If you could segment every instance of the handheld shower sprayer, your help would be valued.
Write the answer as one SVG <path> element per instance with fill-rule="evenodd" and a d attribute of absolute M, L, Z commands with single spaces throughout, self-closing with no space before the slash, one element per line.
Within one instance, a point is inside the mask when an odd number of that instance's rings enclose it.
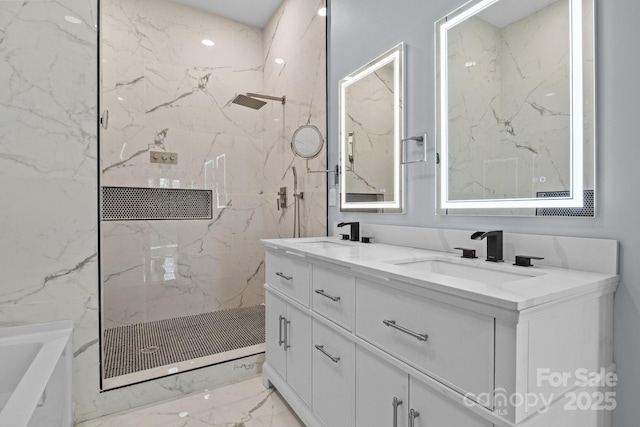
<path fill-rule="evenodd" d="M 294 194 L 298 193 L 297 192 L 297 174 L 296 167 L 294 166 L 292 166 L 292 170 L 294 178 Z"/>
<path fill-rule="evenodd" d="M 303 199 L 303 193 L 298 191 L 297 175 L 296 166 L 291 167 L 294 179 L 294 183 L 293 186 L 294 190 L 293 194 L 294 198 L 294 224 L 293 236 L 295 239 L 297 231 L 297 237 L 301 237 L 300 211 L 300 199 Z"/>

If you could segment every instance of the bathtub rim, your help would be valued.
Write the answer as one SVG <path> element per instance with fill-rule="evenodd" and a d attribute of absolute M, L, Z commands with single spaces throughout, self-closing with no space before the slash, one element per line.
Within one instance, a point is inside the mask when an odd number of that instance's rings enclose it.
<path fill-rule="evenodd" d="M 0 346 L 5 345 L 41 343 L 42 346 L 0 413 L 0 425 L 21 426 L 27 426 L 54 371 L 60 358 L 66 351 L 68 356 L 72 351 L 72 333 L 73 325 L 70 319 L 46 323 L 25 325 L 0 328 Z M 70 392 L 71 382 L 69 377 L 67 387 Z"/>

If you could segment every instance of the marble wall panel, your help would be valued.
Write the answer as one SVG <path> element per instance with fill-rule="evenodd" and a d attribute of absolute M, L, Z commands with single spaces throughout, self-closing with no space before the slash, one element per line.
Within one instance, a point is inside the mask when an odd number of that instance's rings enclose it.
<path fill-rule="evenodd" d="M 259 373 L 263 358 L 256 356 L 100 394 L 100 366 L 98 318 L 98 172 L 111 166 L 104 176 L 106 185 L 146 185 L 150 178 L 159 182 L 169 171 L 135 172 L 136 161 L 143 159 L 149 149 L 163 142 L 163 127 L 146 129 L 145 98 L 147 87 L 144 74 L 148 44 L 143 32 L 129 29 L 147 26 L 147 10 L 131 15 L 120 12 L 102 15 L 101 31 L 120 27 L 125 35 L 120 45 L 111 45 L 108 36 L 102 45 L 101 78 L 108 90 L 101 93 L 102 99 L 115 113 L 121 104 L 123 114 L 112 114 L 109 130 L 117 143 L 101 147 L 104 164 L 97 165 L 97 26 L 98 6 L 96 0 L 61 0 L 28 2 L 0 1 L 0 73 L 6 90 L 0 91 L 0 192 L 5 203 L 1 204 L 3 244 L 0 248 L 0 327 L 72 319 L 74 326 L 74 355 L 73 368 L 75 419 L 81 421 L 128 408 L 251 377 Z M 239 213 L 240 227 L 235 227 L 235 212 L 228 208 L 216 210 L 215 220 L 202 229 L 190 232 L 192 247 L 212 245 L 207 238 L 209 226 L 221 223 L 226 231 L 220 239 L 233 246 L 238 241 L 265 230 L 264 217 L 255 207 L 263 202 L 265 194 L 260 186 L 253 187 L 245 175 L 264 176 L 261 172 L 247 171 L 235 174 L 229 170 L 231 184 L 227 193 Z M 197 152 L 209 153 L 206 141 L 241 145 L 248 150 L 226 160 L 233 166 L 246 156 L 259 158 L 257 165 L 262 165 L 262 138 L 256 134 L 264 128 L 261 117 L 236 106 L 225 106 L 236 92 L 225 86 L 225 75 L 212 74 L 212 81 L 226 90 L 218 105 L 230 119 L 232 129 L 242 129 L 239 134 L 217 129 L 213 134 L 176 126 L 169 134 L 200 141 L 190 148 L 194 157 L 201 156 Z M 249 298 L 261 299 L 262 270 L 261 253 L 247 256 L 253 263 L 245 263 L 244 270 L 253 272 L 225 294 L 237 304 L 250 304 Z M 126 281 L 126 274 L 117 274 L 129 268 L 144 270 L 145 263 L 138 263 L 138 258 L 118 259 L 118 250 L 132 248 L 145 238 L 137 236 L 130 241 L 104 247 L 117 261 L 109 280 L 116 289 L 138 283 Z M 182 183 L 208 186 L 207 170 L 201 163 L 179 175 Z M 262 83 L 261 71 L 243 62 L 245 56 L 239 55 L 236 62 L 243 67 L 235 73 L 257 84 L 242 90 L 259 90 Z M 113 234 L 134 235 L 138 231 L 124 223 Z M 181 76 L 189 76 L 187 70 L 200 70 L 190 62 Z M 230 152 L 226 150 L 212 153 L 211 159 Z M 73 24 L 65 16 L 74 17 L 80 22 Z M 108 62 L 107 57 L 117 57 L 119 62 Z M 245 31 L 244 39 L 250 38 L 253 31 Z M 128 295 L 116 292 L 122 302 Z M 140 5 L 139 1 L 128 1 L 128 5 Z M 320 204 L 313 196 L 313 206 Z M 139 307 L 147 303 L 139 299 Z"/>
<path fill-rule="evenodd" d="M 221 17 L 204 13 L 170 1 L 115 2 L 103 3 L 105 31 L 103 40 L 105 65 L 103 69 L 104 107 L 110 110 L 111 121 L 109 129 L 103 131 L 103 185 L 210 189 L 214 191 L 214 218 L 209 221 L 155 221 L 103 223 L 104 326 L 108 327 L 262 303 L 262 293 L 253 277 L 262 275 L 259 238 L 261 226 L 260 206 L 262 202 L 259 170 L 263 115 L 230 103 L 238 91 L 262 91 L 262 31 Z M 149 150 L 178 152 L 178 165 L 149 164 Z M 203 46 L 202 39 L 214 40 L 214 47 Z"/>
<path fill-rule="evenodd" d="M 4 201 L 0 205 L 2 244 L 0 248 L 0 327 L 68 319 L 73 320 L 73 390 L 77 420 L 100 415 L 94 403 L 99 397 L 97 216 L 96 95 L 97 82 L 96 5 L 93 1 L 65 0 L 58 2 L 28 2 L 0 1 L 0 73 L 3 89 L 0 93 L 0 198 Z M 65 17 L 75 18 L 76 23 L 69 22 Z"/>
<path fill-rule="evenodd" d="M 290 167 L 296 166 L 298 178 L 298 190 L 304 192 L 304 197 L 300 202 L 301 236 L 326 236 L 326 197 L 327 179 L 333 182 L 334 173 L 307 173 L 305 160 L 295 157 L 291 149 L 291 141 L 293 134 L 298 127 L 307 124 L 316 126 L 327 141 L 326 122 L 326 18 L 317 14 L 318 9 L 324 5 L 322 0 L 307 1 L 284 0 L 264 29 L 264 92 L 277 96 L 287 95 L 287 103 L 283 108 L 275 102 L 265 106 L 265 135 L 263 141 L 263 155 L 261 168 L 265 185 L 264 237 L 292 237 L 294 216 L 293 197 L 289 196 L 288 207 L 284 210 L 277 211 L 275 201 L 279 187 L 288 186 L 288 194 L 293 194 L 293 174 Z M 311 170 L 326 170 L 326 145 L 318 157 L 309 162 Z M 275 58 L 283 58 L 284 64 L 275 63 Z"/>
<path fill-rule="evenodd" d="M 211 221 L 182 221 L 107 223 L 103 225 L 104 323 L 106 327 L 263 303 L 264 257 L 259 238 L 292 235 L 293 219 L 292 175 L 290 169 L 295 160 L 290 148 L 290 136 L 299 125 L 312 121 L 325 132 L 325 18 L 317 16 L 317 6 L 299 0 L 285 1 L 264 31 L 167 1 L 138 0 L 134 2 L 108 1 L 103 4 L 105 28 L 103 73 L 104 105 L 111 110 L 110 128 L 103 132 L 103 185 L 213 189 L 214 211 Z M 298 160 L 299 189 L 306 193 L 300 212 L 305 235 L 326 234 L 325 174 L 306 175 L 304 164 Z M 237 93 L 254 92 L 288 96 L 286 106 L 273 101 L 257 111 L 230 103 Z M 149 165 L 149 150 L 178 152 L 178 165 Z M 276 193 L 281 185 L 289 186 L 289 208 L 275 212 Z M 208 37 L 216 46 L 206 47 L 199 42 Z M 282 67 L 272 61 L 279 56 L 287 59 Z"/>

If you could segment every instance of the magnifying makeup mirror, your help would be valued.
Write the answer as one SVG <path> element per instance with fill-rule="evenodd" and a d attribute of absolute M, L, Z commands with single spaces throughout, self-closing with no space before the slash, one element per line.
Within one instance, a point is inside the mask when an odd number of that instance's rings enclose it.
<path fill-rule="evenodd" d="M 324 144 L 324 140 L 318 128 L 312 125 L 302 125 L 294 132 L 291 144 L 292 151 L 298 156 L 307 159 L 311 159 L 318 156 Z"/>

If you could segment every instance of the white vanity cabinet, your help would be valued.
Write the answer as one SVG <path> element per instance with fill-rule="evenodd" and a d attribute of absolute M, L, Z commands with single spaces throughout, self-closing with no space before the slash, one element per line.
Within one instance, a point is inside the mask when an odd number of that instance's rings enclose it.
<path fill-rule="evenodd" d="M 362 246 L 352 256 L 349 247 L 327 250 L 300 249 L 288 241 L 268 240 L 266 272 L 267 352 L 262 374 L 265 386 L 274 385 L 307 426 L 320 427 L 459 427 L 611 427 L 611 412 L 565 410 L 572 393 L 588 393 L 595 400 L 601 392 L 611 392 L 611 387 L 584 387 L 571 382 L 559 386 L 539 377 L 541 373 L 573 375 L 578 368 L 588 373 L 616 370 L 612 359 L 613 297 L 619 278 L 615 275 L 546 268 L 526 269 L 528 275 L 513 285 L 447 280 L 438 288 L 442 275 L 418 274 L 371 261 L 376 255 L 383 259 L 403 259 L 405 253 L 415 256 L 407 247 L 377 248 Z M 496 267 L 523 275 L 517 267 L 503 265 Z M 441 258 L 445 255 L 426 253 Z"/>

